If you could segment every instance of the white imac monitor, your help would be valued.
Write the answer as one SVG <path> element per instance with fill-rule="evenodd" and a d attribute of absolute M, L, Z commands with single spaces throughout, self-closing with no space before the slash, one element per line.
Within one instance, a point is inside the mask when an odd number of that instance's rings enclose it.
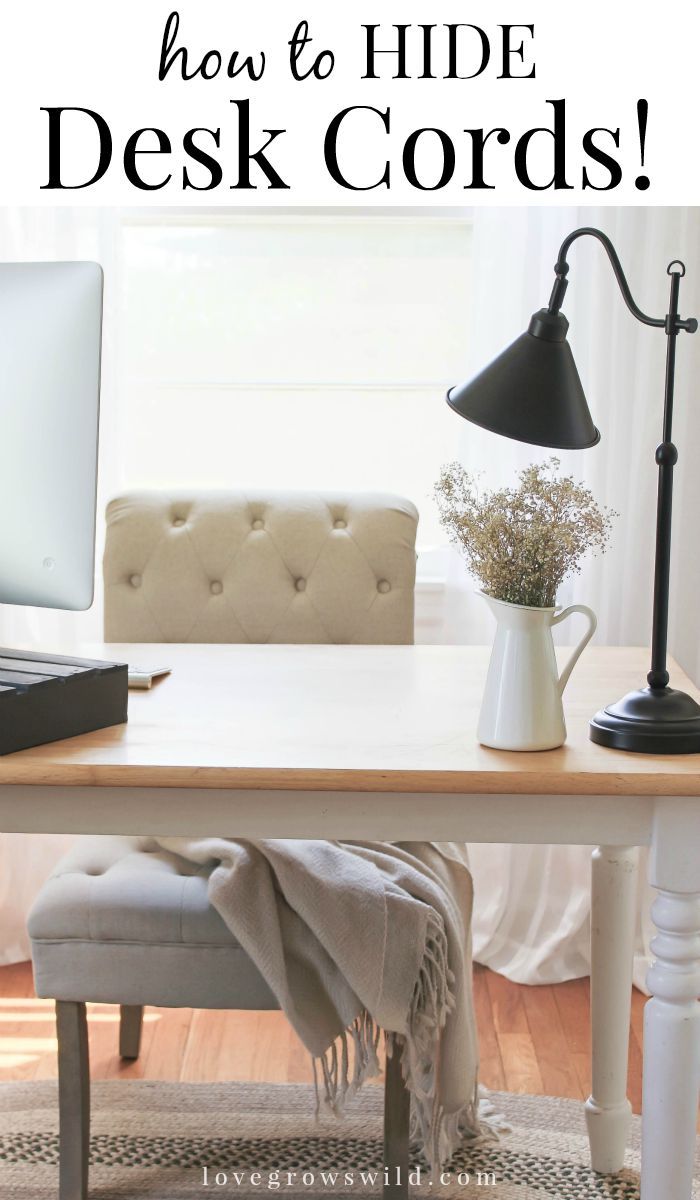
<path fill-rule="evenodd" d="M 89 609 L 93 599 L 103 274 L 100 265 L 90 262 L 0 263 L 0 603 L 77 610 Z"/>

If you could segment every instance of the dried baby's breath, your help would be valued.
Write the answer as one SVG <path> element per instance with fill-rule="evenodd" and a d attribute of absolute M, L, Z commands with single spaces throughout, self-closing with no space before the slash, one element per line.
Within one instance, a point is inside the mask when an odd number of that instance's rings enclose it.
<path fill-rule="evenodd" d="M 442 525 L 463 553 L 469 570 L 491 597 L 516 604 L 540 607 L 554 607 L 559 586 L 568 575 L 580 572 L 580 562 L 586 553 L 605 553 L 615 512 L 599 505 L 590 490 L 571 476 L 558 476 L 559 459 L 551 458 L 546 464 L 531 464 L 519 473 L 519 486 L 479 494 L 478 477 L 470 474 L 457 462 L 443 468 L 435 490 Z"/>

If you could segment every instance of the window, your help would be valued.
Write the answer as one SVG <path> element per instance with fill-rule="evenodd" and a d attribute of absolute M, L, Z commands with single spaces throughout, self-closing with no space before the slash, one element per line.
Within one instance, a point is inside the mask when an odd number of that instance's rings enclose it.
<path fill-rule="evenodd" d="M 125 215 L 122 227 L 122 404 L 130 430 L 122 486 L 175 486 L 376 489 L 410 496 L 421 512 L 419 576 L 435 576 L 435 547 L 445 543 L 432 504 L 432 488 L 441 464 L 454 456 L 455 426 L 443 399 L 446 386 L 463 375 L 469 326 L 471 231 L 467 215 L 379 211 L 347 214 L 325 211 Z"/>

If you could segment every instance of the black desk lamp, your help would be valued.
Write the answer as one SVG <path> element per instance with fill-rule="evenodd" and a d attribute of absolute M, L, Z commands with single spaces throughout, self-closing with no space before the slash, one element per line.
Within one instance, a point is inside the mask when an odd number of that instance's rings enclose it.
<path fill-rule="evenodd" d="M 681 329 L 693 334 L 699 326 L 695 318 L 681 319 L 678 308 L 680 281 L 686 266 L 676 259 L 667 266 L 671 279 L 669 313 L 656 319 L 643 313 L 634 301 L 617 254 L 609 238 L 597 228 L 579 228 L 568 235 L 560 248 L 549 306 L 533 315 L 528 329 L 473 380 L 450 390 L 446 399 L 455 412 L 475 424 L 518 441 L 560 449 L 582 449 L 595 445 L 601 436 L 594 426 L 567 338 L 568 322 L 560 310 L 567 287 L 567 251 L 574 241 L 585 234 L 596 238 L 604 245 L 628 310 L 642 323 L 665 330 L 667 337 L 663 439 L 655 454 L 658 471 L 658 495 L 651 669 L 647 676 L 648 686 L 629 694 L 597 713 L 590 725 L 590 738 L 598 744 L 623 750 L 662 754 L 700 752 L 700 706 L 688 695 L 670 687 L 666 668 L 673 472 L 679 454 L 671 439 L 675 366 L 676 338 Z"/>

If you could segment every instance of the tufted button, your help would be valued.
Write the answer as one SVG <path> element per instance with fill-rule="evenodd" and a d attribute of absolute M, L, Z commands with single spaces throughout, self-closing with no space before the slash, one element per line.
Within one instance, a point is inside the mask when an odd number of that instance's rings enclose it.
<path fill-rule="evenodd" d="M 295 587 L 297 592 L 304 592 L 306 588 L 306 580 L 303 578 L 298 578 L 295 582 Z"/>
<path fill-rule="evenodd" d="M 377 586 L 377 591 L 383 594 L 389 593 L 391 589 L 390 583 L 386 580 L 383 579 L 378 581 Z"/>
<path fill-rule="evenodd" d="M 252 530 L 262 530 L 264 527 L 264 521 L 260 518 L 256 518 L 252 523 Z"/>
<path fill-rule="evenodd" d="M 343 519 L 339 518 L 334 521 L 333 527 L 336 529 L 345 529 L 347 526 L 347 522 Z"/>
<path fill-rule="evenodd" d="M 172 523 L 174 527 L 178 527 L 176 528 L 183 527 L 186 523 L 185 518 L 181 517 L 174 518 Z"/>
<path fill-rule="evenodd" d="M 213 580 L 210 584 L 210 591 L 212 595 L 220 595 L 223 591 L 223 586 L 222 582 L 217 580 Z"/>
<path fill-rule="evenodd" d="M 141 586 L 142 582 L 142 578 L 140 574 L 136 573 L 131 575 L 129 581 L 132 587 L 137 588 Z"/>

